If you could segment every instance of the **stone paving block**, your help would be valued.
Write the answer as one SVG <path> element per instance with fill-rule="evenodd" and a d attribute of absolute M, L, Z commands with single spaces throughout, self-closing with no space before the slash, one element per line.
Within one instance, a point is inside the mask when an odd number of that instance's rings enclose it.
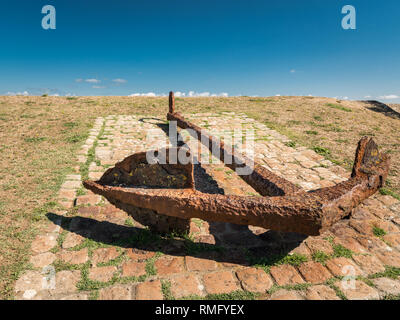
<path fill-rule="evenodd" d="M 180 275 L 170 280 L 171 286 L 171 291 L 172 295 L 176 298 L 180 298 L 185 297 L 192 295 L 202 296 L 204 287 L 200 282 L 197 276 L 193 273 L 186 275 Z"/>
<path fill-rule="evenodd" d="M 60 300 L 88 300 L 88 295 L 83 293 L 76 293 L 78 294 L 74 294 L 68 295 L 66 296 L 61 298 Z"/>
<path fill-rule="evenodd" d="M 61 271 L 56 273 L 56 279 L 55 277 L 56 283 L 55 287 L 52 291 L 55 293 L 65 293 L 74 292 L 78 291 L 76 286 L 81 277 L 81 273 L 78 269 L 73 271 Z"/>
<path fill-rule="evenodd" d="M 356 276 L 363 275 L 363 271 L 351 260 L 347 258 L 341 257 L 337 258 L 335 258 L 327 261 L 326 264 L 327 269 L 335 276 L 340 277 L 351 275 L 351 276 Z M 350 274 L 350 272 L 355 272 L 352 274 Z"/>
<path fill-rule="evenodd" d="M 309 300 L 339 300 L 341 299 L 337 296 L 335 291 L 331 288 L 325 285 L 318 285 L 307 288 L 306 295 L 306 299 Z"/>
<path fill-rule="evenodd" d="M 353 255 L 354 260 L 366 274 L 373 274 L 385 271 L 385 267 L 384 266 L 375 256 L 371 255 Z"/>
<path fill-rule="evenodd" d="M 41 253 L 37 255 L 31 257 L 29 261 L 35 268 L 42 268 L 51 264 L 56 260 L 56 255 L 50 252 L 44 252 L 46 253 Z"/>
<path fill-rule="evenodd" d="M 116 286 L 104 288 L 99 291 L 99 300 L 131 300 L 132 298 L 132 286 L 116 285 Z"/>
<path fill-rule="evenodd" d="M 89 270 L 89 279 L 96 281 L 105 282 L 107 282 L 111 280 L 116 272 L 117 272 L 117 267 L 113 266 L 105 266 L 101 267 L 94 267 Z"/>
<path fill-rule="evenodd" d="M 162 257 L 158 259 L 155 263 L 155 267 L 158 275 L 166 275 L 180 273 L 184 271 L 184 261 L 183 257 L 162 256 Z"/>
<path fill-rule="evenodd" d="M 378 200 L 382 202 L 385 206 L 390 207 L 399 203 L 399 201 L 393 197 L 389 195 L 383 195 L 378 198 Z"/>
<path fill-rule="evenodd" d="M 133 276 L 138 277 L 146 274 L 146 270 L 145 268 L 146 264 L 145 262 L 127 261 L 129 262 L 125 262 L 122 266 L 122 276 L 125 277 L 131 277 Z"/>
<path fill-rule="evenodd" d="M 374 206 L 370 206 L 369 204 L 368 208 L 369 212 L 371 212 L 374 216 L 379 218 L 380 219 L 389 219 L 394 216 L 392 211 L 388 208 L 385 206 L 381 204 Z"/>
<path fill-rule="evenodd" d="M 65 176 L 67 177 L 65 178 L 67 181 L 70 180 L 81 181 L 81 175 L 75 174 L 70 174 Z"/>
<path fill-rule="evenodd" d="M 359 280 L 353 280 L 353 285 L 348 281 L 338 281 L 336 284 L 339 288 L 349 300 L 375 300 L 379 299 L 379 292 L 375 289 L 369 286 L 364 282 Z"/>
<path fill-rule="evenodd" d="M 62 220 L 61 217 L 59 218 L 54 219 L 54 221 L 49 221 L 46 225 L 45 229 L 44 230 L 45 233 L 50 233 L 48 234 L 54 233 L 56 234 L 60 232 L 61 228 L 61 224 Z M 58 212 L 54 212 L 54 213 L 62 215 L 64 213 Z"/>
<path fill-rule="evenodd" d="M 109 248 L 104 248 L 96 249 L 93 253 L 92 258 L 92 262 L 95 266 L 96 265 L 99 263 L 103 263 L 108 262 L 116 258 L 120 255 L 116 248 L 115 247 L 111 247 Z"/>
<path fill-rule="evenodd" d="M 375 217 L 374 219 L 359 220 L 355 220 L 351 219 L 350 222 L 350 226 L 356 230 L 358 232 L 363 235 L 370 236 L 370 237 L 374 236 L 373 229 L 374 224 L 378 221 Z"/>
<path fill-rule="evenodd" d="M 368 220 L 375 219 L 376 217 L 370 210 L 370 208 L 363 205 L 356 207 L 353 211 L 351 215 L 352 220 Z"/>
<path fill-rule="evenodd" d="M 93 206 L 89 207 L 80 207 L 78 210 L 78 214 L 82 216 L 83 217 L 95 217 L 100 214 L 102 208 L 98 206 Z M 74 223 L 75 218 L 73 218 L 71 224 Z M 76 220 L 78 220 L 77 218 Z"/>
<path fill-rule="evenodd" d="M 378 238 L 374 236 L 369 236 L 371 237 L 361 237 L 357 238 L 358 242 L 364 247 L 371 253 L 375 254 L 376 252 L 387 251 L 392 251 L 392 250 L 385 242 Z"/>
<path fill-rule="evenodd" d="M 136 261 L 144 261 L 149 259 L 155 256 L 155 252 L 151 251 L 142 250 L 129 248 L 127 251 L 127 256 L 133 260 Z"/>
<path fill-rule="evenodd" d="M 265 293 L 268 290 L 273 286 L 273 282 L 270 276 L 266 274 L 264 270 L 256 268 L 248 268 L 237 271 L 236 274 L 238 278 L 241 282 L 243 288 L 248 291 L 253 292 Z"/>
<path fill-rule="evenodd" d="M 383 296 L 388 295 L 400 295 L 400 279 L 396 280 L 387 278 L 375 278 L 377 279 L 372 279 L 372 281 L 378 290 L 381 291 Z"/>
<path fill-rule="evenodd" d="M 319 238 L 317 238 L 309 237 L 305 242 L 308 247 L 312 253 L 314 253 L 318 251 L 323 252 L 327 254 L 331 254 L 333 253 L 333 249 L 329 241 Z"/>
<path fill-rule="evenodd" d="M 214 260 L 208 259 L 204 259 L 190 256 L 186 256 L 185 258 L 186 266 L 188 271 L 212 271 L 217 269 L 218 268 L 217 264 Z"/>
<path fill-rule="evenodd" d="M 32 243 L 31 247 L 33 252 L 36 253 L 41 253 L 49 251 L 51 249 L 57 245 L 57 241 L 55 236 L 50 234 L 51 235 L 38 235 Z"/>
<path fill-rule="evenodd" d="M 161 288 L 161 281 L 157 280 L 153 281 L 149 281 L 137 284 L 136 288 L 135 289 L 135 296 L 136 300 L 163 300 L 163 296 Z"/>
<path fill-rule="evenodd" d="M 62 184 L 61 189 L 78 189 L 82 187 L 82 185 L 80 181 L 70 180 L 72 181 L 67 181 Z"/>
<path fill-rule="evenodd" d="M 270 300 L 304 300 L 304 298 L 301 294 L 296 291 L 293 290 L 279 289 L 271 295 Z"/>
<path fill-rule="evenodd" d="M 208 273 L 203 276 L 203 281 L 206 291 L 210 294 L 214 294 L 229 293 L 240 289 L 239 285 L 234 277 L 231 272 L 227 271 L 219 271 L 221 272 Z"/>
<path fill-rule="evenodd" d="M 299 271 L 303 277 L 306 281 L 306 282 L 317 283 L 323 283 L 334 276 L 320 263 L 316 262 L 313 262 L 309 261 L 311 262 L 306 262 L 302 264 L 298 267 Z"/>
<path fill-rule="evenodd" d="M 383 237 L 384 241 L 385 241 L 390 244 L 390 246 L 397 249 L 398 250 L 400 250 L 400 234 L 388 234 Z"/>
<path fill-rule="evenodd" d="M 27 270 L 17 281 L 15 285 L 15 289 L 14 289 L 16 293 L 18 298 L 27 299 L 31 299 L 35 297 L 37 293 L 43 289 L 43 275 L 38 271 Z"/>
<path fill-rule="evenodd" d="M 83 205 L 95 205 L 101 202 L 101 196 L 97 195 L 84 195 L 82 196 L 77 197 L 76 201 L 76 205 L 78 206 Z"/>
<path fill-rule="evenodd" d="M 400 229 L 393 223 L 389 221 L 383 220 L 379 220 L 373 225 L 379 228 L 384 230 L 387 234 L 392 234 L 397 233 L 397 235 L 400 231 Z"/>
<path fill-rule="evenodd" d="M 88 248 L 84 248 L 78 251 L 70 251 L 64 250 L 59 253 L 59 258 L 63 261 L 67 263 L 74 264 L 82 264 L 88 261 Z"/>
<path fill-rule="evenodd" d="M 289 252 L 289 255 L 294 254 L 305 255 L 303 256 L 309 257 L 311 256 L 311 252 L 310 250 L 304 242 L 300 244 L 300 245 Z"/>
<path fill-rule="evenodd" d="M 345 237 L 343 238 L 334 238 L 333 242 L 337 245 L 341 245 L 346 248 L 350 250 L 355 253 L 364 254 L 368 253 L 367 249 L 362 246 L 361 245 L 357 240 L 351 237 Z"/>
<path fill-rule="evenodd" d="M 58 198 L 72 201 L 74 200 L 76 196 L 76 192 L 75 190 L 65 189 L 61 189 L 58 194 Z"/>
<path fill-rule="evenodd" d="M 391 251 L 376 252 L 376 255 L 379 260 L 385 265 L 391 266 L 395 267 L 400 268 L 400 253 L 393 250 Z"/>
<path fill-rule="evenodd" d="M 84 239 L 85 238 L 80 235 L 72 232 L 69 232 L 62 243 L 62 248 L 66 249 L 75 247 L 76 246 L 80 244 L 81 244 Z"/>
<path fill-rule="evenodd" d="M 350 237 L 356 239 L 361 235 L 355 230 L 349 226 L 349 222 L 345 220 L 341 220 L 334 224 L 329 230 L 337 237 L 342 238 L 346 238 Z"/>
<path fill-rule="evenodd" d="M 68 201 L 61 200 L 57 202 L 59 203 L 58 204 L 63 208 L 68 210 L 69 209 L 73 208 L 74 204 L 74 201 L 70 200 L 72 201 L 68 200 Z"/>
<path fill-rule="evenodd" d="M 275 266 L 271 267 L 270 272 L 272 276 L 277 283 L 277 284 L 281 286 L 285 285 L 300 284 L 304 283 L 304 281 L 300 275 L 294 267 L 290 265 L 282 265 L 280 266 Z"/>
<path fill-rule="evenodd" d="M 84 155 L 77 155 L 77 162 L 80 163 L 85 163 L 86 161 L 86 156 Z"/>
<path fill-rule="evenodd" d="M 95 181 L 100 179 L 103 176 L 104 172 L 100 171 L 101 172 L 90 171 L 88 175 L 89 179 L 94 180 L 95 180 Z"/>

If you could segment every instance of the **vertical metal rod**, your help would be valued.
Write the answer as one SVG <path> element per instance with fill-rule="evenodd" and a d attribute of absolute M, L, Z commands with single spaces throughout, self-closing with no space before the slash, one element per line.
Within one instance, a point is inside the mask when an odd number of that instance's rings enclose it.
<path fill-rule="evenodd" d="M 169 113 L 174 113 L 175 111 L 175 104 L 174 95 L 173 91 L 170 91 L 169 94 Z"/>

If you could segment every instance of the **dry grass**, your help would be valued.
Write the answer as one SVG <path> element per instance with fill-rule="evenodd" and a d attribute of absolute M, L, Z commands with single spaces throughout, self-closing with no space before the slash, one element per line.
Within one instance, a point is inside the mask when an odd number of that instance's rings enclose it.
<path fill-rule="evenodd" d="M 394 110 L 399 113 L 400 113 L 400 104 L 390 104 L 389 106 Z"/>
<path fill-rule="evenodd" d="M 75 154 L 85 140 L 88 132 L 95 118 L 112 114 L 140 114 L 158 117 L 164 119 L 167 108 L 167 98 L 91 97 L 68 98 L 62 97 L 0 97 L 0 294 L 0 298 L 12 298 L 12 286 L 22 270 L 26 269 L 31 241 L 43 222 L 46 211 L 56 206 L 56 195 L 65 175 L 72 172 L 75 165 Z M 333 99 L 302 97 L 280 97 L 260 98 L 237 97 L 233 98 L 176 98 L 177 111 L 197 113 L 202 112 L 217 113 L 223 111 L 243 112 L 284 134 L 297 143 L 311 148 L 320 147 L 328 158 L 350 169 L 357 141 L 364 135 L 373 136 L 383 150 L 390 152 L 392 157 L 392 169 L 390 173 L 388 189 L 400 194 L 399 164 L 400 152 L 400 133 L 398 129 L 400 121 L 367 109 L 362 102 L 338 101 Z"/>

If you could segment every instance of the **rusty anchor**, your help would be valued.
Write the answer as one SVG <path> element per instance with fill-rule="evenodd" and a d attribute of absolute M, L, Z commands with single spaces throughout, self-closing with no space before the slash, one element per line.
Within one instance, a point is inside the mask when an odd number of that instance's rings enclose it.
<path fill-rule="evenodd" d="M 192 160 L 191 151 L 184 147 L 174 147 L 153 151 L 164 154 L 167 163 L 149 163 L 144 152 L 134 154 L 117 163 L 114 168 L 109 168 L 98 181 L 84 180 L 85 188 L 105 197 L 108 201 L 132 215 L 137 221 L 158 231 L 188 230 L 191 218 L 197 218 L 207 221 L 225 222 L 243 225 L 252 225 L 283 232 L 293 232 L 309 235 L 319 235 L 337 221 L 349 215 L 355 207 L 382 187 L 388 174 L 390 163 L 390 156 L 379 152 L 378 147 L 372 138 L 364 137 L 358 142 L 352 174 L 349 179 L 334 186 L 306 192 L 297 186 L 271 172 L 255 161 L 251 173 L 239 176 L 262 196 L 241 196 L 204 193 L 196 190 L 193 172 L 193 163 L 169 163 L 171 155 L 183 152 Z M 187 120 L 179 113 L 175 112 L 174 94 L 170 92 L 167 119 L 176 122 L 180 128 L 190 130 L 205 146 L 223 162 L 227 156 L 234 160 L 225 165 L 232 169 L 245 168 L 252 161 L 240 154 L 234 149 Z"/>

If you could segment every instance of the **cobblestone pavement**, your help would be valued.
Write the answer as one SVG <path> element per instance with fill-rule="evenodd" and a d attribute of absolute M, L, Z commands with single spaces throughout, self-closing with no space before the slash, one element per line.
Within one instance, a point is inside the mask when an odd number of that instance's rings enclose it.
<path fill-rule="evenodd" d="M 156 235 L 99 196 L 93 194 L 82 188 L 81 180 L 87 177 L 97 180 L 109 166 L 135 152 L 167 146 L 165 120 L 130 116 L 110 116 L 96 120 L 89 137 L 78 156 L 79 164 L 76 175 L 68 175 L 59 193 L 59 203 L 65 209 L 47 213 L 48 223 L 46 229 L 32 242 L 31 268 L 22 275 L 15 285 L 16 299 L 126 299 L 217 298 L 229 294 L 233 297 L 280 300 L 285 299 L 382 299 L 400 295 L 400 268 L 400 202 L 389 196 L 375 195 L 356 208 L 350 218 L 338 222 L 328 231 L 318 237 L 307 237 L 293 233 L 285 234 L 250 226 L 241 226 L 225 223 L 210 223 L 192 218 L 190 236 L 183 237 Z M 223 113 L 216 115 L 207 114 L 185 115 L 189 119 L 217 136 L 236 128 L 256 130 L 255 157 L 269 169 L 307 190 L 330 186 L 348 178 L 350 173 L 312 151 L 302 147 L 292 148 L 286 137 L 241 114 Z M 219 163 L 197 167 L 196 176 L 201 171 L 209 178 L 203 186 L 204 191 L 243 195 L 256 195 L 255 191 L 230 170 Z M 349 275 L 356 277 L 354 281 L 343 277 Z M 145 138 L 149 132 L 152 140 Z"/>

